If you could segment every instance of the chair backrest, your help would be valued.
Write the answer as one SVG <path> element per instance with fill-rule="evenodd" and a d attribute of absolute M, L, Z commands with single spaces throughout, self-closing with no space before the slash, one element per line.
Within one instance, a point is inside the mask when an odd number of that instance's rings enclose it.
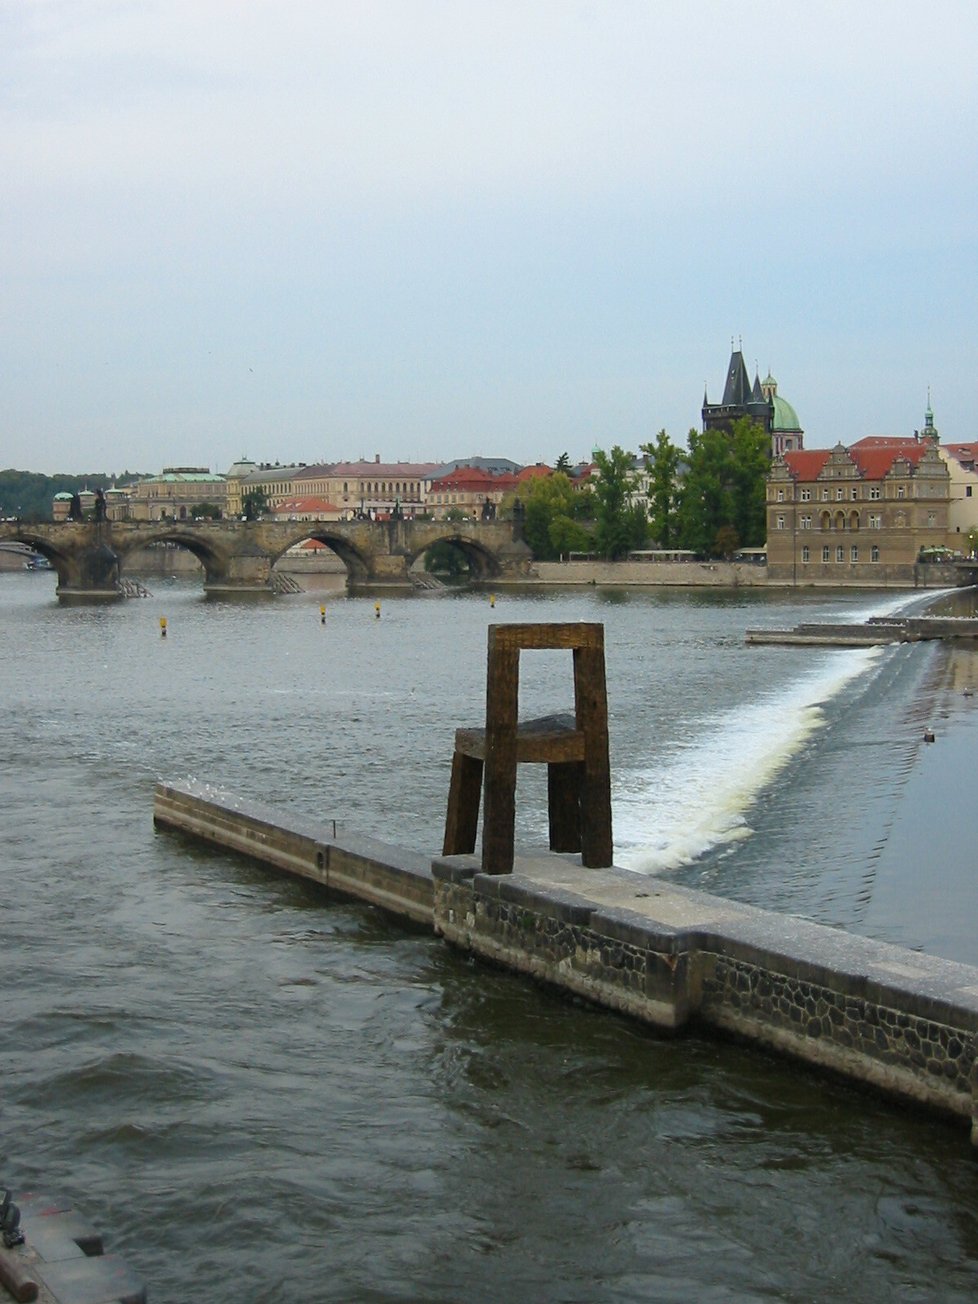
<path fill-rule="evenodd" d="M 612 849 L 607 698 L 604 651 L 604 626 L 599 623 L 567 623 L 541 624 L 502 624 L 489 626 L 486 713 L 486 751 L 484 789 L 483 867 L 489 872 L 507 872 L 513 864 L 519 677 L 519 659 L 521 651 L 566 649 L 573 652 L 574 705 L 576 725 L 585 737 L 585 757 L 581 796 L 582 860 L 588 866 L 611 865 Z"/>

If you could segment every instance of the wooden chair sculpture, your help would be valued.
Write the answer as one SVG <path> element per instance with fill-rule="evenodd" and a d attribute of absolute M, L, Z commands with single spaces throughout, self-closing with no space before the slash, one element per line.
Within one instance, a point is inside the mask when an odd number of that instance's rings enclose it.
<path fill-rule="evenodd" d="M 607 704 L 603 625 L 597 623 L 497 624 L 489 627 L 486 729 L 458 729 L 456 733 L 443 851 L 444 855 L 467 854 L 475 851 L 481 790 L 485 789 L 482 852 L 483 873 L 512 873 L 514 853 L 516 771 L 518 762 L 548 764 L 549 847 L 553 851 L 581 852 L 583 866 L 608 867 L 613 858 Z M 575 713 L 518 723 L 519 652 L 538 649 L 571 649 L 573 656 Z"/>

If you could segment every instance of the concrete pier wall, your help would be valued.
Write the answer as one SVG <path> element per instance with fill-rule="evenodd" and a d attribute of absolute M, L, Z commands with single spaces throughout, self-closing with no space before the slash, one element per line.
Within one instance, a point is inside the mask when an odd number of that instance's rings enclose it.
<path fill-rule="evenodd" d="M 786 916 L 753 908 L 617 870 L 584 870 L 554 855 L 522 862 L 519 876 L 484 876 L 472 856 L 435 861 L 435 928 L 456 945 L 672 1032 L 687 1026 L 722 1030 L 909 1100 L 974 1122 L 978 1118 L 976 1040 L 978 1029 L 978 970 Z"/>
<path fill-rule="evenodd" d="M 359 835 L 347 833 L 331 822 L 322 824 L 234 796 L 204 783 L 157 784 L 154 801 L 154 823 L 159 827 L 170 828 L 220 848 L 246 855 L 267 865 L 313 881 L 330 890 L 361 900 L 430 927 L 433 907 L 433 882 L 428 858 Z"/>
<path fill-rule="evenodd" d="M 477 856 L 426 858 L 238 799 L 200 784 L 160 784 L 156 790 L 155 823 L 246 855 L 425 925 L 459 948 L 674 1034 L 691 1027 L 736 1035 L 908 1101 L 969 1121 L 978 1144 L 978 970 L 617 869 L 584 869 L 579 857 L 546 852 L 518 857 L 512 875 L 486 875 Z"/>

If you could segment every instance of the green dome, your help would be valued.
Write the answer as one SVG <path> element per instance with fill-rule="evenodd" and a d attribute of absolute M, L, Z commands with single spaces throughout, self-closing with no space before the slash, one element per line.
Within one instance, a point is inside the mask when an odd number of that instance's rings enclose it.
<path fill-rule="evenodd" d="M 773 411 L 772 431 L 788 431 L 792 432 L 802 430 L 796 413 L 792 405 L 779 395 L 775 393 L 772 397 Z"/>

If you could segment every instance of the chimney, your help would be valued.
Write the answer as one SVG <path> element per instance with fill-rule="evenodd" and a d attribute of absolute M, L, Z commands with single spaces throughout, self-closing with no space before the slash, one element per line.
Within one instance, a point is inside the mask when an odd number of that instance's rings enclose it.
<path fill-rule="evenodd" d="M 375 457 L 375 464 L 379 464 L 380 462 L 380 454 L 376 452 Z"/>

